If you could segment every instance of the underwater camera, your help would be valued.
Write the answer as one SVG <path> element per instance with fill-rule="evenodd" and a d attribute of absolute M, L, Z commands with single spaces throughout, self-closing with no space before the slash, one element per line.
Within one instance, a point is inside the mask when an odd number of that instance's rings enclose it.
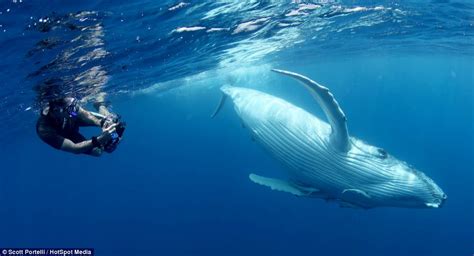
<path fill-rule="evenodd" d="M 117 115 L 113 115 L 107 116 L 94 112 L 89 112 L 93 115 L 98 118 L 102 120 L 101 122 L 101 126 L 104 127 L 108 127 L 108 126 L 113 124 L 117 124 L 113 133 L 111 133 L 111 140 L 105 145 L 104 146 L 104 150 L 109 153 L 112 153 L 117 147 L 121 140 L 126 127 L 126 123 L 120 120 L 121 117 Z"/>
<path fill-rule="evenodd" d="M 117 146 L 120 142 L 126 127 L 126 123 L 117 120 L 117 125 L 114 132 L 111 135 L 112 139 L 105 145 L 104 146 L 104 150 L 109 153 L 113 152 L 116 148 Z"/>

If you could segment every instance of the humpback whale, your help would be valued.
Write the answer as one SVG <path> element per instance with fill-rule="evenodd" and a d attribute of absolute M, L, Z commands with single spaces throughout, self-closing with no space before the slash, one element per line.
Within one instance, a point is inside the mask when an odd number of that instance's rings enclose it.
<path fill-rule="evenodd" d="M 212 117 L 216 115 L 224 104 L 226 98 L 231 98 L 235 110 L 246 128 L 250 130 L 253 139 L 263 146 L 272 156 L 286 167 L 287 179 L 279 179 L 260 176 L 252 173 L 249 177 L 251 181 L 278 191 L 286 192 L 299 197 L 318 198 L 337 203 L 342 207 L 367 209 L 377 207 L 438 208 L 442 206 L 447 197 L 443 191 L 431 178 L 402 161 L 387 153 L 384 149 L 376 147 L 349 135 L 346 116 L 329 89 L 300 74 L 282 70 L 274 69 L 272 71 L 295 79 L 305 86 L 323 110 L 328 122 L 324 121 L 304 110 L 280 98 L 252 89 L 226 85 L 222 87 L 223 97 Z"/>

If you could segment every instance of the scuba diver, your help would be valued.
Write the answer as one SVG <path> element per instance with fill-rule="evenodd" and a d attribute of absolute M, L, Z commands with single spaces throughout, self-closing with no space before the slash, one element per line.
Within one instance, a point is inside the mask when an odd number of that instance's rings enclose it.
<path fill-rule="evenodd" d="M 109 112 L 103 102 L 97 102 L 93 105 L 100 113 L 91 112 L 82 108 L 76 98 L 68 97 L 49 101 L 48 105 L 41 111 L 36 127 L 37 134 L 44 142 L 57 149 L 68 152 L 78 154 L 86 154 L 94 156 L 100 156 L 104 151 L 110 153 L 114 151 L 121 140 L 125 127 L 125 123 L 121 121 L 119 117 Z M 79 127 L 92 126 L 101 127 L 103 133 L 88 140 L 79 132 Z"/>

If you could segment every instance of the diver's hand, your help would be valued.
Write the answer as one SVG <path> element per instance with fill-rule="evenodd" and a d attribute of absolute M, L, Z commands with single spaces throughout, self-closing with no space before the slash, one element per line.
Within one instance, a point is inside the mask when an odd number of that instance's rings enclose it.
<path fill-rule="evenodd" d="M 111 134 L 115 132 L 115 129 L 118 124 L 117 123 L 113 123 L 115 124 L 112 124 L 103 130 L 102 134 L 97 137 L 97 141 L 102 145 L 106 145 L 112 138 Z"/>
<path fill-rule="evenodd" d="M 118 119 L 114 116 L 110 115 L 106 117 L 102 120 L 102 126 L 101 124 L 102 130 L 103 131 L 104 131 L 112 125 L 116 123 L 118 123 Z"/>

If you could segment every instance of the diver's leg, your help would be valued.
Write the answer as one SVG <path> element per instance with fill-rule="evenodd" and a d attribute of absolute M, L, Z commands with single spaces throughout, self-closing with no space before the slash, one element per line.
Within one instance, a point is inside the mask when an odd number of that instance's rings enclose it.
<path fill-rule="evenodd" d="M 101 115 L 108 116 L 112 115 L 110 111 L 107 108 L 107 104 L 105 100 L 106 93 L 104 92 L 100 92 L 102 93 L 98 93 L 98 94 L 96 97 L 95 103 L 93 104 L 96 109 Z"/>

